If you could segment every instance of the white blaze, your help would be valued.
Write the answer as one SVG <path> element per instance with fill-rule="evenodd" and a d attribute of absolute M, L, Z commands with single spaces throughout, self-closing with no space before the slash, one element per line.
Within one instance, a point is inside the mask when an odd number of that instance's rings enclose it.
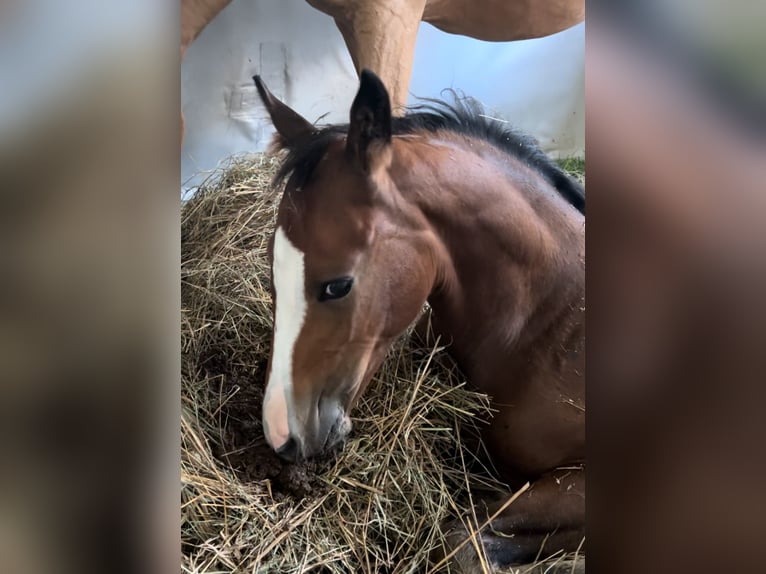
<path fill-rule="evenodd" d="M 274 327 L 274 347 L 272 351 L 271 370 L 264 397 L 263 410 L 264 431 L 268 442 L 275 449 L 279 449 L 288 439 L 290 431 L 289 426 L 289 412 L 291 403 L 293 354 L 294 347 L 304 322 L 307 307 L 305 294 L 304 271 L 304 254 L 291 243 L 282 229 L 278 227 L 275 234 L 273 254 L 273 279 L 276 305 Z"/>

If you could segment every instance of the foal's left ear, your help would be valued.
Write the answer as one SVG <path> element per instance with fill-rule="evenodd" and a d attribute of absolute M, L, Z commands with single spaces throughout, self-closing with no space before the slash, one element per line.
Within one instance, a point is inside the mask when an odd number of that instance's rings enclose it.
<path fill-rule="evenodd" d="M 283 145 L 289 148 L 297 143 L 300 139 L 314 130 L 314 126 L 291 108 L 276 98 L 268 89 L 259 75 L 254 75 L 253 79 L 261 99 L 271 118 L 273 124 L 282 140 Z"/>
<path fill-rule="evenodd" d="M 353 102 L 350 113 L 350 122 L 347 139 L 347 153 L 364 171 L 369 173 L 374 165 L 375 157 L 390 144 L 392 131 L 392 122 L 390 98 L 382 81 L 371 70 L 363 69 L 360 75 L 360 85 L 359 90 Z"/>

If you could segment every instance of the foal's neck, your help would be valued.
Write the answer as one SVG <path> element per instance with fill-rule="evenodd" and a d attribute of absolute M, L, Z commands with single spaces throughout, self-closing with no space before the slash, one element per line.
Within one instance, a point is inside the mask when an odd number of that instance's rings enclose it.
<path fill-rule="evenodd" d="M 472 142 L 470 149 L 458 149 L 461 142 L 447 140 L 439 144 L 411 139 L 404 155 L 396 154 L 391 170 L 406 201 L 421 213 L 433 231 L 439 254 L 438 271 L 429 300 L 437 333 L 446 333 L 452 340 L 453 351 L 461 362 L 482 361 L 499 353 L 506 354 L 536 343 L 546 337 L 556 339 L 555 322 L 571 322 L 584 304 L 584 218 L 563 200 L 556 190 L 539 174 L 486 142 Z"/>

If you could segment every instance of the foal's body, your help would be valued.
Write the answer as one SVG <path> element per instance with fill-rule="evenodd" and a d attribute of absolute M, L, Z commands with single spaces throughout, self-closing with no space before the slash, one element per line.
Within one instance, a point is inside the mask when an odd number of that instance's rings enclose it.
<path fill-rule="evenodd" d="M 584 209 L 583 191 L 521 137 L 488 128 L 478 114 L 457 110 L 453 119 L 426 113 L 392 121 L 386 88 L 367 71 L 351 111 L 351 126 L 318 131 L 258 86 L 288 153 L 281 175 L 290 177 L 280 209 L 273 269 L 276 283 L 285 283 L 284 253 L 299 261 L 306 292 L 298 298 L 300 317 L 289 359 L 273 356 L 264 405 L 264 426 L 270 445 L 288 457 L 309 456 L 342 438 L 343 419 L 375 373 L 392 341 L 417 317 L 426 298 L 432 307 L 432 325 L 473 385 L 490 395 L 496 412 L 483 436 L 494 464 L 510 484 L 531 481 L 532 485 L 480 535 L 493 564 L 509 564 L 534 560 L 545 541 L 544 553 L 577 549 L 584 532 L 584 329 L 584 216 L 573 204 Z M 287 330 L 287 294 L 276 287 L 276 334 Z M 476 509 L 480 522 L 504 501 L 490 501 Z M 455 558 L 465 566 L 475 559 L 470 543 Z M 314 299 L 315 288 L 329 289 L 330 300 Z M 450 537 L 458 545 L 467 534 L 458 527 Z"/>
<path fill-rule="evenodd" d="M 443 132 L 440 138 L 394 138 L 390 176 L 408 204 L 426 219 L 441 247 L 430 300 L 432 332 L 449 344 L 449 351 L 473 385 L 490 395 L 496 412 L 483 436 L 493 463 L 507 481 L 516 484 L 545 477 L 493 524 L 495 530 L 516 535 L 516 545 L 499 552 L 513 555 L 513 561 L 534 559 L 542 544 L 537 527 L 558 529 L 557 535 L 576 547 L 584 533 L 584 473 L 576 468 L 585 458 L 584 376 L 585 372 L 585 316 L 584 217 L 567 203 L 539 174 L 485 141 Z M 470 160 L 461 159 L 459 169 L 451 169 L 455 153 L 469 154 Z M 539 523 L 530 522 L 530 505 L 538 506 Z M 566 466 L 557 483 L 551 471 Z M 487 546 L 498 539 L 484 534 Z M 550 539 L 547 547 L 555 547 L 558 540 Z M 536 534 L 524 539 L 524 530 Z M 457 542 L 464 532 L 453 535 Z"/>
<path fill-rule="evenodd" d="M 584 430 L 582 411 L 584 396 L 584 217 L 567 203 L 540 175 L 488 142 L 445 132 L 428 138 L 394 139 L 390 177 L 409 205 L 421 214 L 435 234 L 440 254 L 429 302 L 433 310 L 432 325 L 473 385 L 492 396 L 499 410 L 487 435 L 495 464 L 529 476 L 584 457 Z M 455 153 L 461 153 L 460 167 L 451 169 Z"/>

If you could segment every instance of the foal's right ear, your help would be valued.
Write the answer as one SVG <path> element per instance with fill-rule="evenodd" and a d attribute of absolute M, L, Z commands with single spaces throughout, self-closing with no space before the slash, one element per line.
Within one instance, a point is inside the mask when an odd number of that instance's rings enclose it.
<path fill-rule="evenodd" d="M 292 109 L 282 102 L 277 99 L 268 89 L 259 75 L 255 75 L 253 79 L 261 99 L 271 118 L 273 124 L 282 140 L 283 145 L 289 148 L 296 144 L 301 138 L 315 130 L 314 126 Z"/>

